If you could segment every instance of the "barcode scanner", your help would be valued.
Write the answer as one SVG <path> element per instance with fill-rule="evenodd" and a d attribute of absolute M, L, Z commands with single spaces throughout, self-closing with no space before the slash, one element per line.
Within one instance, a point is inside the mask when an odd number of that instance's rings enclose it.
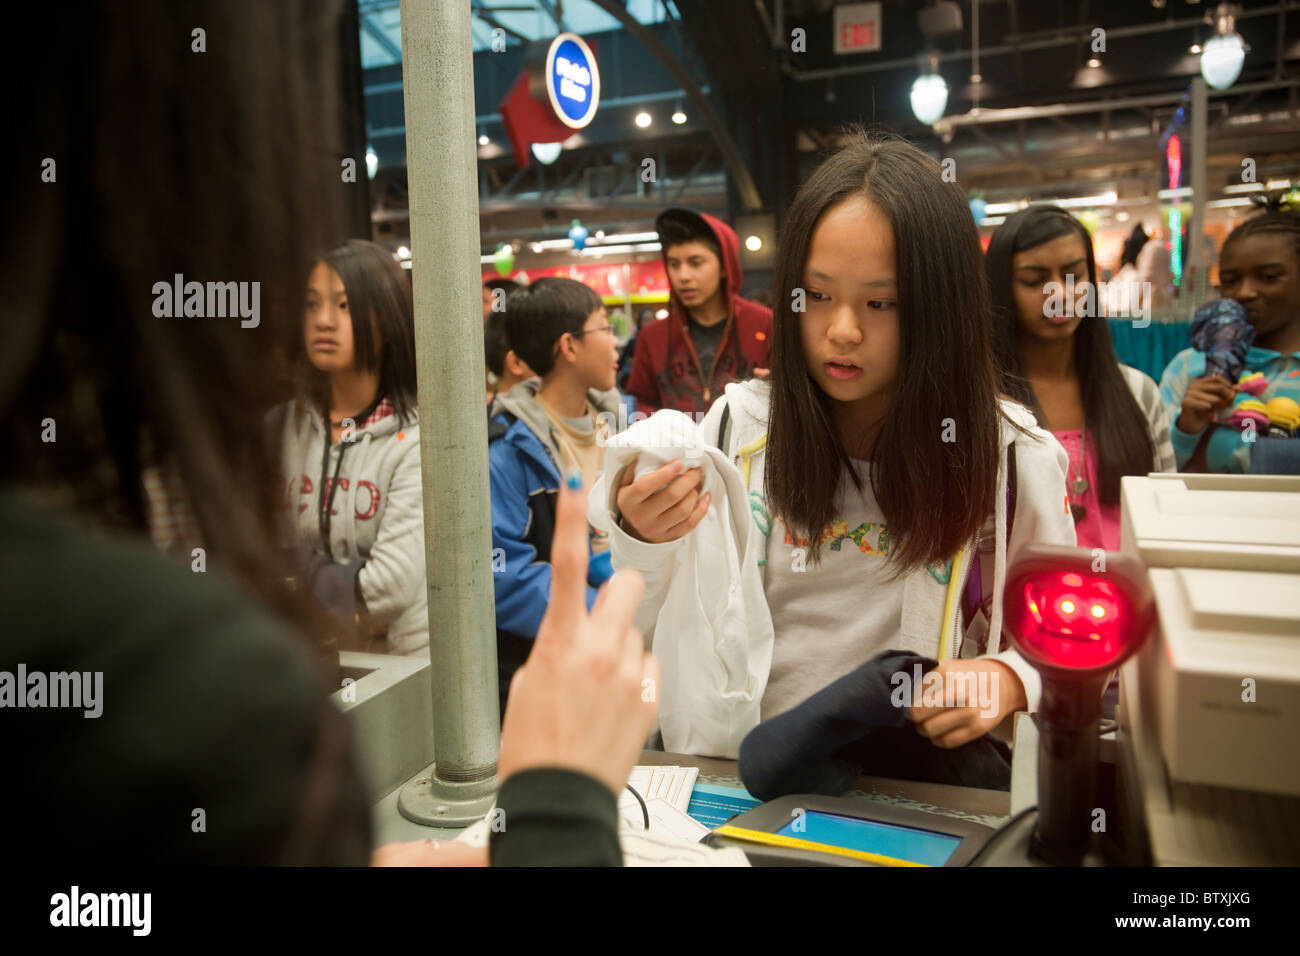
<path fill-rule="evenodd" d="M 1140 648 L 1153 623 L 1153 604 L 1144 568 L 1131 557 L 1076 548 L 1035 545 L 1024 548 L 1009 571 L 1004 596 L 1004 618 L 1015 647 L 1042 678 L 1042 693 L 1038 713 L 1038 806 L 1007 823 L 1003 839 L 994 838 L 980 863 L 1014 863 L 1017 851 L 1028 856 L 1021 863 L 1078 866 L 1089 846 L 1096 787 L 1101 698 L 1109 674 Z M 1014 849 L 1032 819 L 1027 849 Z"/>

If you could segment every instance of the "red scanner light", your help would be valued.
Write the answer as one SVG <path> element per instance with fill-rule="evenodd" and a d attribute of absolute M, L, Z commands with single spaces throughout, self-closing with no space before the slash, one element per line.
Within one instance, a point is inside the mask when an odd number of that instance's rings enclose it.
<path fill-rule="evenodd" d="M 1083 554 L 1073 549 L 1059 549 L 1055 559 L 1042 555 L 1013 567 L 1006 590 L 1006 622 L 1018 647 L 1031 663 L 1069 672 L 1093 672 L 1113 669 L 1134 651 L 1146 636 L 1150 612 L 1141 589 L 1115 566 L 1107 572 L 1089 573 L 1073 569 L 1088 566 Z"/>

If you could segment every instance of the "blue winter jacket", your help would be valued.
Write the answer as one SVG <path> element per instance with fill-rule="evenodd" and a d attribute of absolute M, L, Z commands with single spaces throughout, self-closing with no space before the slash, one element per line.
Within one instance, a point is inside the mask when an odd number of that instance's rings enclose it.
<path fill-rule="evenodd" d="M 550 558 L 561 472 L 549 421 L 534 398 L 540 380 L 530 379 L 513 388 L 508 396 L 498 397 L 489 411 L 489 464 L 493 549 L 492 560 L 498 648 L 499 691 L 502 714 L 511 677 L 527 657 L 548 604 L 551 579 Z M 587 608 L 594 604 L 598 587 L 612 575 L 609 551 L 590 557 L 587 579 Z M 617 392 L 590 393 L 599 412 L 617 409 Z"/>

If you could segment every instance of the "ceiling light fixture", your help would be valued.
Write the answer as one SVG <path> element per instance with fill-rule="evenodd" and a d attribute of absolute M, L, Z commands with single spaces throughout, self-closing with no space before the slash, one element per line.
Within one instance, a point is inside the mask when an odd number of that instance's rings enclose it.
<path fill-rule="evenodd" d="M 1099 195 L 1060 199 L 1035 200 L 1031 205 L 1055 205 L 1062 208 L 1083 208 L 1114 205 L 1118 199 L 1116 191 L 1111 191 Z"/>
<path fill-rule="evenodd" d="M 558 142 L 550 143 L 533 143 L 531 146 L 531 152 L 536 159 L 543 164 L 548 165 L 552 164 L 558 160 L 562 150 L 562 145 Z"/>
<path fill-rule="evenodd" d="M 947 102 L 949 90 L 945 81 L 938 73 L 938 54 L 932 52 L 925 54 L 924 59 L 926 72 L 916 78 L 911 88 L 910 100 L 912 111 L 918 120 L 927 125 L 932 125 L 943 117 Z"/>
<path fill-rule="evenodd" d="M 1205 43 L 1201 57 L 1201 71 L 1207 83 L 1215 89 L 1222 90 L 1229 88 L 1239 77 L 1244 61 L 1246 46 L 1242 38 L 1235 30 L 1235 18 L 1241 7 L 1230 3 L 1220 3 L 1213 14 L 1216 34 Z"/>

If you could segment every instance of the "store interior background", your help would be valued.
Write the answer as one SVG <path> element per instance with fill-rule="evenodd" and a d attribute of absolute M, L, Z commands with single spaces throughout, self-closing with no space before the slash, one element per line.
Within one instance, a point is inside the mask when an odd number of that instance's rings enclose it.
<path fill-rule="evenodd" d="M 668 293 L 653 229 L 654 215 L 668 205 L 686 205 L 732 221 L 741 237 L 746 296 L 765 299 L 781 214 L 798 184 L 853 123 L 895 130 L 952 167 L 971 199 L 984 243 L 1006 214 L 1031 203 L 1056 201 L 1077 213 L 1093 233 L 1100 280 L 1117 271 L 1122 245 L 1135 223 L 1168 236 L 1171 207 L 1187 220 L 1189 85 L 1200 73 L 1201 49 L 1215 33 L 1216 3 L 1172 0 L 961 0 L 961 31 L 935 34 L 928 3 L 887 0 L 881 2 L 876 51 L 836 54 L 834 0 L 472 0 L 483 276 L 571 274 L 601 291 L 622 333 L 628 315 L 665 305 Z M 1234 224 L 1253 212 L 1252 191 L 1290 189 L 1300 170 L 1300 3 L 1239 3 L 1234 28 L 1248 45 L 1243 69 L 1229 89 L 1208 91 L 1205 231 L 1217 249 Z M 361 0 L 348 95 L 362 100 L 365 128 L 352 131 L 368 154 L 370 234 L 414 269 L 407 215 L 399 3 L 395 0 Z M 579 34 L 592 46 L 601 68 L 600 108 L 591 124 L 563 141 L 552 163 L 528 154 L 522 167 L 508 140 L 499 107 L 524 69 L 528 54 L 563 30 Z M 932 53 L 949 91 L 942 119 L 928 126 L 914 116 L 908 93 L 929 62 Z M 706 96 L 753 188 L 743 183 L 693 94 Z M 1170 194 L 1170 132 L 1180 137 L 1182 194 Z M 1186 321 L 1199 302 L 1185 294 L 1157 319 Z M 576 251 L 568 234 L 575 219 L 589 232 L 585 250 Z M 1208 271 L 1208 295 L 1217 281 L 1217 254 Z M 642 176 L 646 159 L 654 160 L 654 182 Z M 1249 159 L 1254 183 L 1243 182 L 1243 161 Z"/>

